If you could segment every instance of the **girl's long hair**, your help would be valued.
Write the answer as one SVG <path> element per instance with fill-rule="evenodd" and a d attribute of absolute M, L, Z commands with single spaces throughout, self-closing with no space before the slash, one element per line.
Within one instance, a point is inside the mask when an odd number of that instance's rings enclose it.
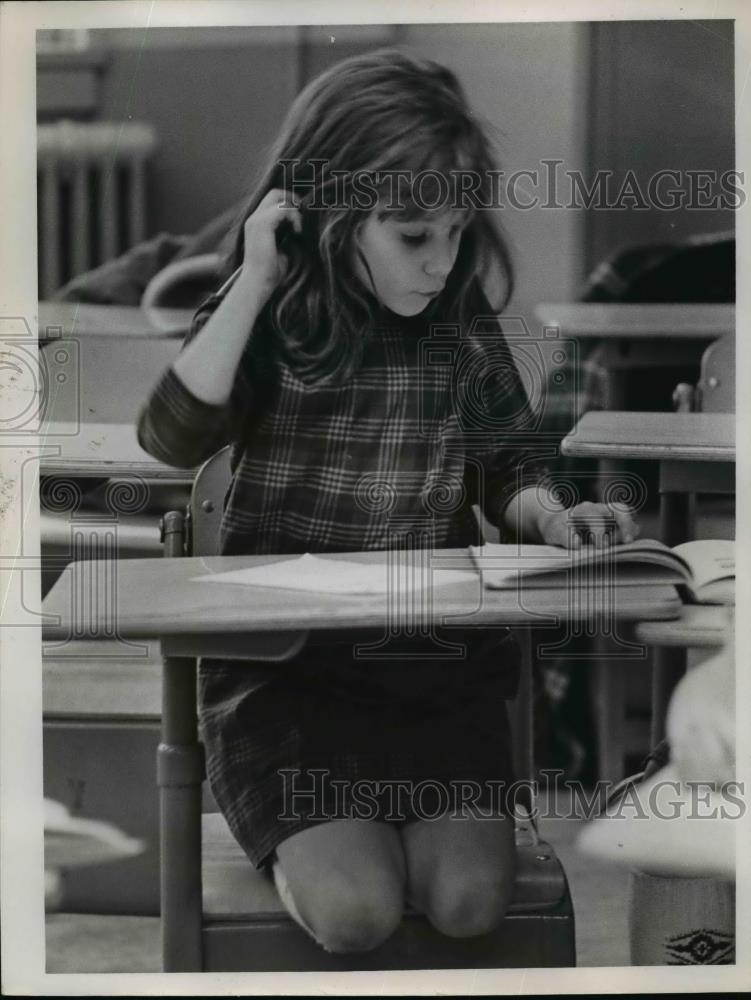
<path fill-rule="evenodd" d="M 289 236 L 281 245 L 290 262 L 285 276 L 270 297 L 259 319 L 270 328 L 273 351 L 305 382 L 340 382 L 356 370 L 378 303 L 356 275 L 356 232 L 369 210 L 356 207 L 349 176 L 362 171 L 373 177 L 383 172 L 432 170 L 449 177 L 452 171 L 474 171 L 480 180 L 475 193 L 481 204 L 490 203 L 494 161 L 486 134 L 470 109 L 455 74 L 438 64 L 397 49 L 383 49 L 341 61 L 309 83 L 295 100 L 272 147 L 256 187 L 236 223 L 231 250 L 224 264 L 225 279 L 243 264 L 243 225 L 271 188 L 290 188 L 299 197 L 303 224 L 302 238 Z M 462 235 L 457 259 L 442 292 L 422 315 L 469 325 L 477 308 L 477 285 L 499 289 L 493 310 L 500 313 L 511 295 L 513 280 L 511 262 L 504 241 L 486 211 L 474 211 Z M 423 215 L 412 202 L 405 207 L 409 218 Z"/>

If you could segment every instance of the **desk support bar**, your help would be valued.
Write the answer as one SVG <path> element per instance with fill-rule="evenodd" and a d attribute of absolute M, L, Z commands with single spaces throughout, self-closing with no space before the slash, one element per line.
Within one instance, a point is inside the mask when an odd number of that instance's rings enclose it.
<path fill-rule="evenodd" d="M 198 741 L 196 707 L 196 659 L 165 657 L 163 663 L 163 694 L 162 739 L 158 751 L 157 776 L 160 801 L 160 828 L 162 939 L 163 970 L 168 971 L 200 971 L 202 967 L 201 931 L 202 925 L 201 840 L 201 785 L 204 773 L 203 748 Z"/>
<path fill-rule="evenodd" d="M 160 862 L 162 957 L 163 971 L 202 971 L 202 952 L 201 789 L 205 771 L 203 746 L 198 739 L 197 708 L 197 661 L 195 656 L 172 656 L 163 642 L 162 699 L 162 736 L 157 755 L 157 781 L 159 788 L 160 822 Z M 160 525 L 165 558 L 183 557 L 185 548 L 185 519 L 180 511 L 166 513 Z"/>
<path fill-rule="evenodd" d="M 514 630 L 521 649 L 520 678 L 516 697 L 510 707 L 509 720 L 511 730 L 515 776 L 515 780 L 528 782 L 529 794 L 522 793 L 522 803 L 533 817 L 535 806 L 532 790 L 535 777 L 533 711 L 533 666 L 534 662 L 533 631 L 530 627 L 519 627 Z"/>

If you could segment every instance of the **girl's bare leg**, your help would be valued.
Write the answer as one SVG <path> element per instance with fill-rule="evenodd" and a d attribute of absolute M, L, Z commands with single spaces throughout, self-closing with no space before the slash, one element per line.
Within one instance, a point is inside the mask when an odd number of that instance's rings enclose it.
<path fill-rule="evenodd" d="M 454 818 L 446 814 L 435 820 L 421 820 L 407 824 L 401 831 L 407 867 L 407 899 L 414 908 L 425 915 L 440 932 L 453 937 L 469 937 L 489 932 L 501 923 L 511 899 L 515 876 L 514 820 L 505 816 Z"/>
<path fill-rule="evenodd" d="M 368 951 L 382 944 L 398 927 L 403 913 L 406 873 L 405 859 L 398 831 L 382 822 L 344 819 L 315 825 L 293 835 L 277 846 L 275 876 L 280 895 L 290 911 L 323 948 L 332 952 L 353 952 Z"/>

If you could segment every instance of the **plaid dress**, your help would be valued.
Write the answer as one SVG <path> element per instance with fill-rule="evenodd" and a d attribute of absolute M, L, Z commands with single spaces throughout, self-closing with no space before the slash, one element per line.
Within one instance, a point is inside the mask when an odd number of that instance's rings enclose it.
<path fill-rule="evenodd" d="M 228 405 L 214 407 L 195 398 L 171 368 L 160 379 L 139 419 L 139 439 L 144 449 L 169 464 L 190 468 L 232 442 L 232 475 L 221 528 L 222 554 L 315 553 L 411 547 L 463 547 L 480 540 L 473 504 L 499 526 L 507 503 L 519 489 L 539 482 L 546 471 L 533 452 L 535 418 L 500 327 L 478 292 L 477 320 L 470 331 L 427 325 L 422 317 L 405 319 L 383 308 L 369 333 L 359 368 L 344 385 L 306 384 L 269 349 L 269 334 L 259 322 L 249 340 Z M 513 775 L 504 700 L 514 695 L 518 677 L 518 648 L 507 628 L 441 627 L 429 636 L 392 635 L 384 656 L 355 656 L 354 643 L 376 646 L 383 635 L 316 633 L 292 662 L 271 667 L 257 663 L 203 660 L 199 675 L 201 723 L 211 787 L 232 831 L 254 864 L 264 865 L 280 841 L 311 824 L 348 815 L 402 822 L 437 814 L 463 781 L 481 785 L 481 802 Z M 187 340 L 193 338 L 222 300 L 214 295 L 197 312 Z M 352 813 L 352 802 L 367 791 L 364 812 Z M 413 791 L 420 785 L 419 810 Z"/>

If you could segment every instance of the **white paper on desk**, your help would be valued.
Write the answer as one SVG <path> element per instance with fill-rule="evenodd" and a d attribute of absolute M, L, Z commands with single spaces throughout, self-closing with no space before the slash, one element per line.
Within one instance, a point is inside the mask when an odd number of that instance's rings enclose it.
<path fill-rule="evenodd" d="M 385 561 L 376 564 L 318 557 L 312 554 L 306 554 L 301 557 L 249 568 L 191 578 L 194 581 L 279 588 L 294 590 L 349 594 L 384 594 L 394 590 L 413 592 L 435 586 L 472 581 L 478 579 L 475 571 L 443 569 L 431 569 L 422 565 L 395 561 L 390 565 Z"/>

